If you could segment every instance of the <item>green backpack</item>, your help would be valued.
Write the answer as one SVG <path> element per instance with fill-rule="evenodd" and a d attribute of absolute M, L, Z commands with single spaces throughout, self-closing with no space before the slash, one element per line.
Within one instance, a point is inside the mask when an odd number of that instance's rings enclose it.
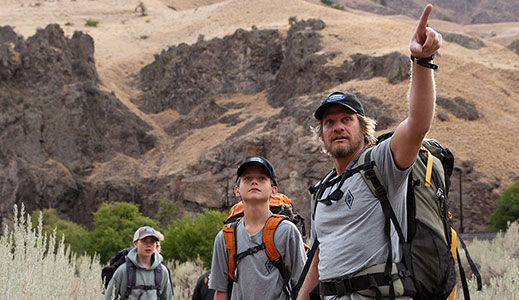
<path fill-rule="evenodd" d="M 359 272 L 353 277 L 334 284 L 331 290 L 343 293 L 357 292 L 362 295 L 379 299 L 386 297 L 393 299 L 400 296 L 410 296 L 417 300 L 442 300 L 453 297 L 456 283 L 455 262 L 457 258 L 465 299 L 470 299 L 465 273 L 462 267 L 457 247 L 457 240 L 461 243 L 470 266 L 477 279 L 478 291 L 482 287 L 480 275 L 468 252 L 464 243 L 454 230 L 448 206 L 448 192 L 450 185 L 450 178 L 454 165 L 454 156 L 435 139 L 425 139 L 410 173 L 407 189 L 407 219 L 408 229 L 407 236 L 404 236 L 399 223 L 388 199 L 384 182 L 372 157 L 372 149 L 368 149 L 361 154 L 356 164 L 349 172 L 345 172 L 339 182 L 339 186 L 334 193 L 339 193 L 336 198 L 342 198 L 340 188 L 345 179 L 359 172 L 375 197 L 380 200 L 385 219 L 385 234 L 388 239 L 389 254 L 385 264 L 375 265 Z M 392 262 L 392 248 L 390 236 L 390 223 L 392 222 L 399 237 L 399 241 L 402 252 L 402 261 L 396 264 Z M 314 198 L 314 205 L 326 187 L 335 183 L 328 183 L 324 180 L 309 189 Z M 389 132 L 379 137 L 377 144 L 391 137 L 394 132 Z M 330 173 L 324 178 L 331 178 Z M 316 247 L 317 241 L 312 248 Z"/>
<path fill-rule="evenodd" d="M 391 220 L 399 236 L 403 250 L 403 263 L 413 281 L 417 293 L 412 297 L 416 300 L 446 300 L 453 291 L 456 284 L 455 261 L 457 256 L 458 263 L 465 299 L 470 299 L 465 273 L 462 267 L 456 241 L 460 241 L 473 272 L 476 276 L 478 283 L 478 290 L 481 290 L 481 279 L 479 273 L 468 252 L 462 239 L 456 233 L 452 226 L 451 216 L 448 207 L 448 193 L 450 185 L 450 178 L 454 165 L 454 158 L 450 150 L 443 147 L 436 139 L 425 139 L 420 150 L 409 177 L 407 197 L 407 218 L 408 228 L 407 237 L 404 237 L 399 224 L 389 202 L 384 184 L 376 165 L 373 160 L 371 148 L 365 152 L 359 157 L 358 165 L 363 167 L 359 172 L 372 192 L 381 202 L 387 223 Z M 385 275 L 391 274 L 392 258 L 388 257 L 384 270 Z M 378 144 L 392 136 L 393 132 L 382 135 L 378 139 Z"/>

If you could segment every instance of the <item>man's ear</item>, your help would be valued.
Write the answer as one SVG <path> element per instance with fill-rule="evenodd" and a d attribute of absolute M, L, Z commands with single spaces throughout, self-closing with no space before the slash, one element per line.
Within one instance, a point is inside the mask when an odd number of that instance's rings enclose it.
<path fill-rule="evenodd" d="M 137 247 L 138 240 L 136 241 L 133 242 L 134 247 Z"/>
<path fill-rule="evenodd" d="M 272 192 L 271 196 L 277 193 L 278 191 L 278 187 L 277 186 L 273 186 L 272 188 Z"/>
<path fill-rule="evenodd" d="M 234 187 L 234 193 L 237 198 L 241 198 L 241 196 L 239 190 L 239 183 L 237 183 Z"/>

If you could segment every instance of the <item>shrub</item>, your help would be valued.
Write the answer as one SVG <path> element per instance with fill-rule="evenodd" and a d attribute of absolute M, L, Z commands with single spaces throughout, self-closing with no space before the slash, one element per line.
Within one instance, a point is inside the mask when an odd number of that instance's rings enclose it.
<path fill-rule="evenodd" d="M 165 239 L 161 244 L 163 248 L 163 253 L 165 257 L 174 259 L 180 262 L 193 261 L 199 257 L 206 267 L 210 267 L 211 263 L 214 239 L 217 233 L 221 230 L 226 214 L 218 211 L 206 209 L 194 219 L 186 214 L 183 218 L 172 223 L 168 228 L 165 234 Z"/>
<path fill-rule="evenodd" d="M 202 263 L 200 259 L 196 259 L 195 261 L 189 261 L 182 263 L 172 260 L 166 261 L 166 265 L 168 266 L 172 273 L 172 283 L 173 283 L 175 299 L 186 300 L 192 299 L 194 289 L 196 285 L 198 279 L 205 271 Z"/>
<path fill-rule="evenodd" d="M 91 241 L 90 254 L 97 252 L 100 256 L 101 262 L 105 263 L 117 252 L 122 249 L 129 247 L 133 245 L 133 236 L 135 232 L 139 227 L 148 225 L 156 228 L 156 222 L 149 218 L 143 216 L 139 211 L 137 205 L 125 202 L 116 202 L 112 204 L 103 203 L 100 207 L 94 214 L 94 222 L 95 228 L 91 233 Z"/>
<path fill-rule="evenodd" d="M 57 215 L 55 209 L 45 209 L 42 211 L 34 211 L 31 217 L 31 222 L 33 227 L 37 227 L 39 218 L 43 218 L 43 223 L 42 225 L 43 233 L 50 235 L 55 231 L 56 237 L 60 240 L 63 236 L 65 244 L 70 246 L 71 251 L 80 254 L 84 254 L 90 248 L 89 236 L 86 228 L 78 224 L 60 219 Z"/>
<path fill-rule="evenodd" d="M 98 20 L 93 19 L 89 18 L 88 20 L 87 18 L 85 25 L 88 26 L 93 27 L 97 27 L 97 26 L 99 22 Z"/>
<path fill-rule="evenodd" d="M 506 230 L 508 222 L 512 222 L 519 219 L 519 180 L 509 187 L 504 191 L 502 196 L 497 200 L 497 205 L 496 209 L 492 214 L 490 218 L 490 229 L 495 231 L 498 230 Z"/>
<path fill-rule="evenodd" d="M 515 39 L 517 40 L 515 40 L 508 45 L 507 48 L 513 51 L 514 53 L 519 54 L 519 40 Z"/>
<path fill-rule="evenodd" d="M 160 227 L 163 229 L 167 228 L 169 224 L 175 220 L 182 218 L 185 213 L 184 205 L 180 202 L 176 202 L 168 198 L 161 198 L 159 205 L 159 210 L 157 214 L 156 219 L 158 222 Z"/>
<path fill-rule="evenodd" d="M 483 287 L 481 291 L 476 290 L 476 281 L 474 276 L 469 282 L 469 287 L 471 299 L 476 300 L 499 299 L 516 299 L 519 292 L 517 285 L 519 278 L 519 222 L 513 222 L 505 233 L 500 233 L 492 240 L 475 240 L 467 243 L 468 250 L 478 268 L 483 280 Z M 455 300 L 460 300 L 464 299 L 461 292 L 461 287 L 458 283 L 456 296 Z M 464 263 L 464 268 L 466 271 L 471 269 L 468 265 Z M 465 261 L 462 255 L 462 261 Z"/>
<path fill-rule="evenodd" d="M 56 234 L 46 235 L 43 231 L 43 214 L 39 214 L 38 227 L 34 230 L 30 222 L 26 222 L 24 209 L 22 205 L 19 217 L 15 221 L 11 232 L 6 228 L 4 236 L 0 236 L 0 278 L 2 285 L 0 292 L 0 299 L 54 299 L 58 300 L 77 299 L 98 299 L 102 298 L 103 285 L 100 277 L 101 267 L 97 257 L 92 258 L 84 256 L 77 258 L 75 254 L 70 255 L 70 250 L 66 248 L 63 240 L 56 242 Z M 14 212 L 15 216 L 19 215 L 15 205 Z M 48 249 L 57 249 L 49 252 Z"/>

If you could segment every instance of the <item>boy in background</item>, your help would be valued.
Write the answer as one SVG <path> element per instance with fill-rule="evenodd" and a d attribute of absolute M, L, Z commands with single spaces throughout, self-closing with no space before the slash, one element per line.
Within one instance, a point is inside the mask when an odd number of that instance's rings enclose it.
<path fill-rule="evenodd" d="M 156 250 L 157 243 L 160 239 L 159 232 L 149 226 L 145 226 L 138 228 L 134 235 L 133 242 L 135 247 L 128 253 L 125 263 L 118 267 L 109 283 L 105 295 L 105 300 L 115 299 L 146 300 L 169 300 L 173 299 L 173 292 L 168 269 L 162 263 L 163 258 Z M 133 286 L 129 280 L 129 268 L 135 269 L 135 277 Z M 161 273 L 159 284 L 156 283 L 157 273 Z M 161 268 L 161 272 L 156 272 L 156 268 Z"/>

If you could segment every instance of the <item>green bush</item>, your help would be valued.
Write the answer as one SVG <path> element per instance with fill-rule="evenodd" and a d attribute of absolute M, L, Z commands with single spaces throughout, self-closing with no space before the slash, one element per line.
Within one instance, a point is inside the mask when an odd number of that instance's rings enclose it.
<path fill-rule="evenodd" d="M 223 222 L 226 218 L 226 214 L 218 211 L 206 209 L 194 219 L 187 214 L 180 220 L 174 221 L 168 228 L 165 234 L 165 239 L 161 244 L 163 248 L 163 253 L 165 257 L 174 259 L 181 262 L 194 261 L 199 257 L 206 267 L 210 268 L 211 262 L 214 239 L 223 226 Z"/>
<path fill-rule="evenodd" d="M 88 250 L 90 246 L 87 229 L 85 227 L 73 222 L 66 221 L 58 217 L 55 209 L 45 209 L 41 211 L 34 211 L 31 216 L 32 227 L 35 228 L 38 226 L 38 220 L 41 214 L 43 218 L 42 228 L 44 233 L 49 237 L 53 232 L 56 228 L 56 236 L 59 241 L 64 235 L 64 243 L 70 245 L 71 252 L 72 251 L 79 254 L 84 254 Z"/>
<path fill-rule="evenodd" d="M 507 230 L 507 222 L 512 222 L 519 219 L 519 180 L 505 190 L 503 194 L 497 201 L 497 205 L 496 209 L 492 214 L 490 218 L 490 229 L 494 231 L 499 230 Z"/>
<path fill-rule="evenodd" d="M 93 19 L 90 18 L 85 21 L 86 22 L 85 25 L 87 26 L 94 27 L 98 27 L 96 26 L 100 23 L 98 22 L 100 21 Z"/>
<path fill-rule="evenodd" d="M 116 202 L 112 204 L 103 203 L 100 207 L 94 214 L 94 221 L 95 229 L 91 232 L 90 237 L 91 242 L 90 253 L 99 253 L 101 262 L 105 263 L 118 251 L 125 248 L 133 246 L 133 236 L 135 232 L 139 227 L 148 225 L 156 228 L 157 225 L 155 221 L 142 215 L 138 209 L 138 205 L 125 202 Z"/>
<path fill-rule="evenodd" d="M 329 0 L 321 0 L 321 4 L 322 3 L 326 5 L 331 6 L 333 3 L 333 1 Z"/>
<path fill-rule="evenodd" d="M 181 219 L 185 213 L 184 205 L 180 202 L 176 202 L 170 199 L 166 198 L 161 198 L 159 205 L 159 210 L 157 214 L 156 219 L 158 221 L 160 228 L 165 229 L 169 226 L 169 224 L 175 220 Z"/>

